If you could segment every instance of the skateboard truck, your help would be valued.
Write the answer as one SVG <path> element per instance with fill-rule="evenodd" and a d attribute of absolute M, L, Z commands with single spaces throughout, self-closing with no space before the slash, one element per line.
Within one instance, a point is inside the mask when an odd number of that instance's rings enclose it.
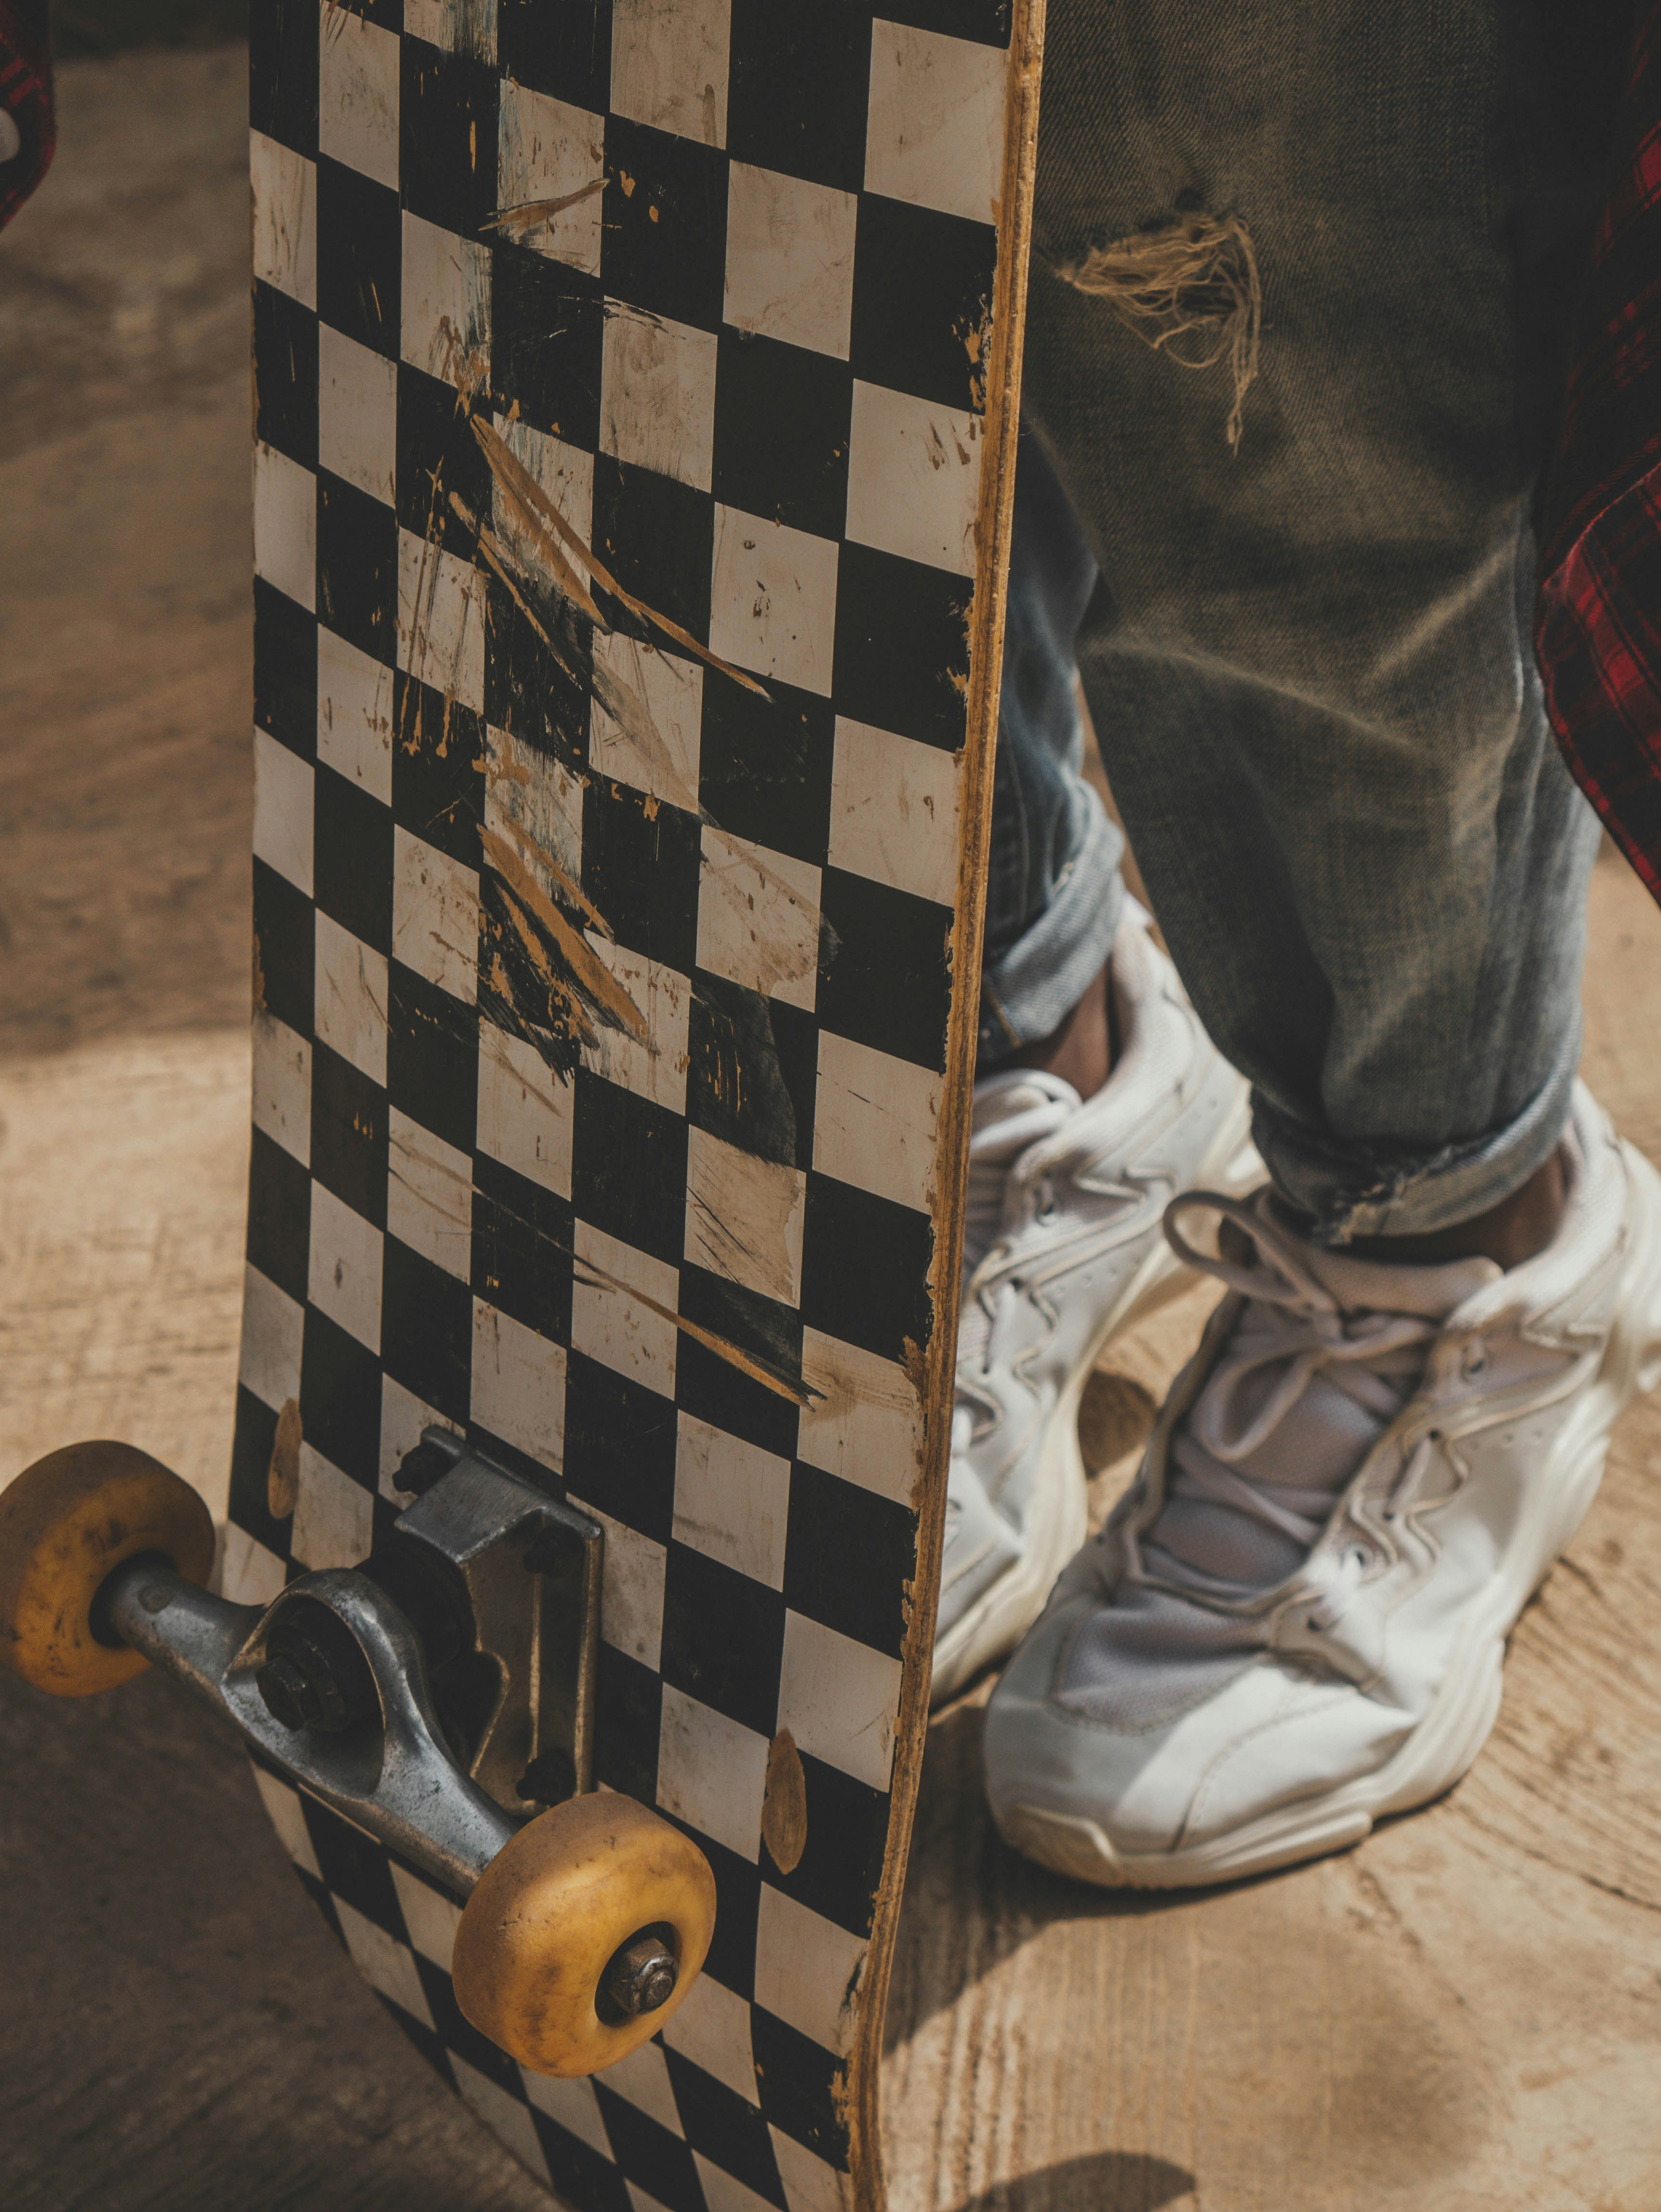
<path fill-rule="evenodd" d="M 429 1430 L 400 1472 L 418 1495 L 362 1565 L 301 1573 L 265 1607 L 234 1604 L 204 1589 L 215 1552 L 212 1523 L 198 1497 L 161 1463 L 119 1443 L 73 1445 L 34 1464 L 0 1496 L 0 1659 L 41 1688 L 70 1696 L 110 1688 L 151 1663 L 185 1684 L 227 1717 L 262 1761 L 465 1901 L 452 1965 L 458 2003 L 476 2026 L 535 2071 L 595 2072 L 654 2033 L 697 1978 L 714 1926 L 714 1882 L 703 1855 L 678 1830 L 629 1797 L 591 1791 L 603 1529 L 443 1431 Z"/>
<path fill-rule="evenodd" d="M 601 1524 L 545 1496 L 447 1431 L 432 1428 L 399 1468 L 399 1487 L 420 1493 L 362 1569 L 417 1631 L 445 1741 L 471 1779 L 503 1811 L 520 1820 L 531 1803 L 556 1803 L 591 1788 L 603 1544 Z M 344 1707 L 371 1693 L 350 1646 L 320 1620 L 313 1625 L 332 1641 L 314 1644 L 302 1617 L 271 1639 L 258 1686 L 271 1714 L 288 1725 L 344 1725 Z M 313 1577 L 305 1577 L 284 1594 L 313 1590 Z"/>
<path fill-rule="evenodd" d="M 114 1570 L 102 1585 L 92 1614 L 94 1636 L 126 1646 L 216 1705 L 275 1770 L 398 1851 L 410 1864 L 465 1897 L 538 1801 L 568 1798 L 589 1784 L 603 1529 L 435 1429 L 425 1436 L 409 1473 L 431 1483 L 362 1567 L 302 1573 L 263 1608 L 212 1596 L 157 1554 L 137 1556 Z M 432 1683 L 462 1675 L 442 1714 Z"/>

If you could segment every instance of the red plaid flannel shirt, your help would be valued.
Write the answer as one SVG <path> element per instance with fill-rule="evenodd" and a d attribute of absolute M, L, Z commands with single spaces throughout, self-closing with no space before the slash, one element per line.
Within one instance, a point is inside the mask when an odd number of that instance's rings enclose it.
<path fill-rule="evenodd" d="M 3 228 L 40 181 L 50 162 L 55 145 L 55 122 L 45 7 L 37 4 L 32 19 L 0 0 L 0 106 L 16 125 L 21 140 L 20 151 L 0 167 L 0 229 Z"/>
<path fill-rule="evenodd" d="M 1544 519 L 1535 641 L 1554 730 L 1568 765 L 1648 889 L 1661 900 L 1661 3 L 1640 8 L 1638 32 L 1611 167 L 1612 187 L 1594 241 L 1588 283 L 1580 305 Z"/>

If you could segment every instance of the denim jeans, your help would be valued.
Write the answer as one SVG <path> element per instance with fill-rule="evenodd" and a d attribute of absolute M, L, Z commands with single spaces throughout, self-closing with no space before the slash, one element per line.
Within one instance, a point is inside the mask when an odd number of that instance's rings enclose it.
<path fill-rule="evenodd" d="M 1402 1 L 1050 0 L 980 1037 L 982 1069 L 1051 1031 L 1108 955 L 1120 907 L 1119 837 L 1081 777 L 1075 672 L 1159 927 L 1202 1019 L 1253 1086 L 1255 1135 L 1276 1186 L 1323 1241 L 1429 1231 L 1471 1217 L 1519 1188 L 1560 1142 L 1578 1062 L 1585 892 L 1599 832 L 1553 746 L 1530 647 L 1533 490 L 1548 445 L 1574 284 L 1595 215 L 1630 0 Z M 1249 227 L 1262 290 L 1261 368 L 1245 395 L 1238 451 L 1225 434 L 1235 390 L 1226 365 L 1189 370 L 1055 271 L 1087 250 L 1198 210 Z"/>

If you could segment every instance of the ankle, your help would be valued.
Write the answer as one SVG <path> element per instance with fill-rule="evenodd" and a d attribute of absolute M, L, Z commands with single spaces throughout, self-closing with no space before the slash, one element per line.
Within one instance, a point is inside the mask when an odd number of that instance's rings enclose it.
<path fill-rule="evenodd" d="M 1486 1257 L 1507 1270 L 1534 1258 L 1552 1242 L 1561 1223 L 1567 1200 L 1567 1182 L 1561 1150 L 1551 1156 L 1526 1183 L 1498 1205 L 1466 1221 L 1428 1234 L 1357 1239 L 1348 1249 L 1358 1257 L 1401 1262 L 1432 1264 L 1473 1257 Z"/>
<path fill-rule="evenodd" d="M 1008 1065 L 1034 1068 L 1056 1075 L 1071 1085 L 1082 1098 L 1092 1097 L 1104 1085 L 1118 1055 L 1117 1019 L 1109 961 L 1096 975 L 1072 1010 L 1050 1036 L 1022 1048 L 1012 1056 Z"/>

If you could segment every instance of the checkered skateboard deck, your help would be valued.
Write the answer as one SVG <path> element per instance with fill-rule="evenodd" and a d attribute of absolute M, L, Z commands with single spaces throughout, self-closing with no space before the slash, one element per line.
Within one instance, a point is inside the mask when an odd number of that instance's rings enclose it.
<path fill-rule="evenodd" d="M 407 2036 L 530 2168 L 581 2212 L 816 2212 L 880 2201 L 875 2057 L 926 1710 L 949 1414 L 952 1338 L 1036 93 L 1037 0 L 253 0 L 252 82 L 255 362 L 255 1074 L 246 1307 L 226 1567 L 228 1595 L 266 1601 L 301 1569 L 356 1563 L 401 1508 L 400 1459 L 435 1423 L 600 1520 L 606 1540 L 595 1774 L 683 1826 L 709 1858 L 720 1904 L 706 1974 L 658 2039 L 592 2081 L 528 2075 L 462 2020 L 447 1971 L 458 1907 L 355 1828 L 265 1773 L 260 1788 L 305 1885 Z"/>

